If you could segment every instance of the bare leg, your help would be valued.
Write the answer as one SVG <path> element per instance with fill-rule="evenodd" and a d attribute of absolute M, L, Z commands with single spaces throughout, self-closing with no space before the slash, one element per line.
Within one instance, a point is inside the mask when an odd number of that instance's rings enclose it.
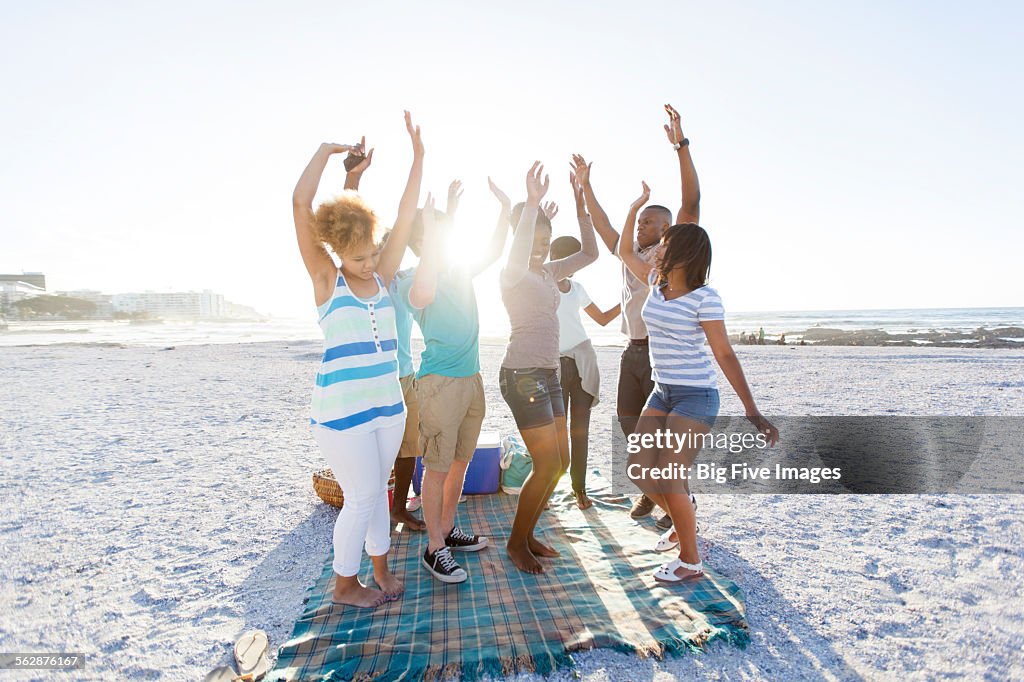
<path fill-rule="evenodd" d="M 404 586 L 390 570 L 387 561 L 387 554 L 370 557 L 374 568 L 374 580 L 388 601 L 396 600 L 401 597 L 404 592 Z"/>
<path fill-rule="evenodd" d="M 648 496 L 664 509 L 672 518 L 676 536 L 679 542 L 679 559 L 686 563 L 695 564 L 701 561 L 697 545 L 696 519 L 695 510 L 690 500 L 688 484 L 681 480 L 681 485 L 670 490 L 666 488 L 656 491 L 647 491 Z M 658 428 L 664 428 L 674 434 L 707 434 L 711 429 L 701 422 L 677 415 L 670 415 L 651 409 L 645 410 L 637 431 L 650 432 Z M 665 450 L 660 453 L 658 465 L 663 466 L 671 462 L 691 468 L 700 449 L 699 447 L 686 447 L 677 452 L 673 450 Z M 680 567 L 676 572 L 677 576 L 683 578 L 696 573 Z"/>
<path fill-rule="evenodd" d="M 570 457 L 566 421 L 565 417 L 555 417 L 555 427 L 559 448 L 560 466 L 556 475 L 549 485 L 545 498 L 545 505 L 550 498 L 559 480 L 566 472 L 569 466 Z M 553 557 L 561 556 L 557 550 L 541 542 L 532 531 L 529 540 L 529 547 L 536 556 Z M 543 505 L 532 522 L 534 531 L 544 509 Z"/>
<path fill-rule="evenodd" d="M 442 527 L 445 537 L 452 530 L 457 509 L 462 492 L 467 468 L 470 463 L 454 460 L 444 480 L 443 488 Z"/>
<path fill-rule="evenodd" d="M 560 470 L 564 471 L 558 448 L 557 435 L 554 424 L 521 431 L 524 442 L 533 459 L 533 469 L 523 485 L 507 546 L 510 557 L 519 569 L 529 573 L 543 573 L 543 567 L 530 549 L 529 542 L 538 518 L 558 477 Z"/>
<path fill-rule="evenodd" d="M 392 523 L 403 523 L 406 528 L 415 531 L 421 531 L 425 529 L 425 524 L 412 515 L 406 508 L 406 503 L 409 489 L 415 469 L 416 457 L 401 457 L 396 459 L 394 467 L 395 479 L 394 497 L 390 513 Z"/>
<path fill-rule="evenodd" d="M 447 472 L 437 472 L 430 469 L 424 469 L 421 491 L 423 516 L 426 525 L 428 534 L 428 552 L 434 552 L 445 546 L 445 537 L 450 529 L 444 528 L 443 507 L 444 488 Z"/>

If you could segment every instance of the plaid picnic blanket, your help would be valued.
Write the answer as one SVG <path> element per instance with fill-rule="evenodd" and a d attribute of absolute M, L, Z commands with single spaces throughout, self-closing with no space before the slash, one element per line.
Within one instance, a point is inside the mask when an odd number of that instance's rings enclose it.
<path fill-rule="evenodd" d="M 558 491 L 538 524 L 538 537 L 561 552 L 558 559 L 542 559 L 548 570 L 539 576 L 520 573 L 503 550 L 518 498 L 504 494 L 473 496 L 459 507 L 457 525 L 490 538 L 491 546 L 477 553 L 457 553 L 456 557 L 470 575 L 463 584 L 447 585 L 433 579 L 419 563 L 427 543 L 426 533 L 393 533 L 391 568 L 406 583 L 404 598 L 371 611 L 333 605 L 331 598 L 334 576 L 329 556 L 289 640 L 279 650 L 275 668 L 265 679 L 272 681 L 401 680 L 496 677 L 527 671 L 543 674 L 574 665 L 570 653 L 599 647 L 654 657 L 695 650 L 718 638 L 744 647 L 749 639 L 740 587 L 707 567 L 703 579 L 667 585 L 656 582 L 650 574 L 672 556 L 651 551 L 658 534 L 651 521 L 640 527 L 628 514 L 628 498 L 595 494 L 593 508 L 581 513 L 571 502 L 571 496 Z M 365 557 L 362 578 L 369 584 L 373 572 Z"/>

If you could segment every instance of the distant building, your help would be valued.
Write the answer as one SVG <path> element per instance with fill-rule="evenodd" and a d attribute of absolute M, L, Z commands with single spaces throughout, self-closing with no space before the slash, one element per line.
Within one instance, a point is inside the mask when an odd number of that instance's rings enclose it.
<path fill-rule="evenodd" d="M 174 319 L 218 318 L 225 316 L 225 303 L 223 295 L 207 290 L 200 292 L 175 292 L 171 293 L 151 292 L 114 294 L 111 298 L 113 311 L 123 313 L 145 313 L 152 317 Z"/>
<path fill-rule="evenodd" d="M 209 290 L 186 292 L 154 292 L 106 294 L 96 290 L 80 289 L 54 292 L 59 296 L 88 301 L 96 305 L 95 312 L 88 315 L 95 319 L 111 319 L 116 313 L 131 314 L 144 314 L 152 318 L 175 319 L 222 319 L 263 320 L 268 319 L 251 307 L 237 304 L 225 300 L 223 295 Z M 25 299 L 47 294 L 45 275 L 39 271 L 17 274 L 0 274 L 0 314 L 10 317 L 20 317 L 21 313 L 11 306 Z"/>
<path fill-rule="evenodd" d="M 45 276 L 42 272 L 27 272 L 19 274 L 0 274 L 0 283 L 15 282 L 22 282 L 36 287 L 45 291 L 46 287 Z"/>
<path fill-rule="evenodd" d="M 10 306 L 16 302 L 32 297 L 46 294 L 45 275 L 42 273 L 23 273 L 21 274 L 0 274 L 0 313 L 8 311 Z"/>

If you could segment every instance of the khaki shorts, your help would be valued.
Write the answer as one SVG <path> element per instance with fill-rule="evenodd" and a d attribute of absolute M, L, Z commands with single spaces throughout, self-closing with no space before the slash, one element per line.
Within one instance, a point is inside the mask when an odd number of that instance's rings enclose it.
<path fill-rule="evenodd" d="M 419 403 L 419 427 L 424 467 L 433 471 L 445 473 L 449 470 L 453 461 L 470 462 L 474 454 L 485 414 L 485 399 L 482 378 L 479 373 L 468 377 L 448 377 L 431 374 L 419 378 L 416 383 Z"/>
<path fill-rule="evenodd" d="M 400 377 L 400 382 L 402 389 L 404 402 L 406 406 L 407 414 L 403 438 L 397 458 L 416 457 L 420 455 L 419 430 L 419 404 L 417 394 L 415 375 L 410 374 L 404 377 Z"/>

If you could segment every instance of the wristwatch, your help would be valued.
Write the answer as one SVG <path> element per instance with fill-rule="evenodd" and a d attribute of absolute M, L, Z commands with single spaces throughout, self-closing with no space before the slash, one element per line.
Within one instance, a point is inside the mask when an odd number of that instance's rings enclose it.
<path fill-rule="evenodd" d="M 673 149 L 677 151 L 681 148 L 689 145 L 689 139 L 684 137 L 681 141 L 673 144 Z"/>

